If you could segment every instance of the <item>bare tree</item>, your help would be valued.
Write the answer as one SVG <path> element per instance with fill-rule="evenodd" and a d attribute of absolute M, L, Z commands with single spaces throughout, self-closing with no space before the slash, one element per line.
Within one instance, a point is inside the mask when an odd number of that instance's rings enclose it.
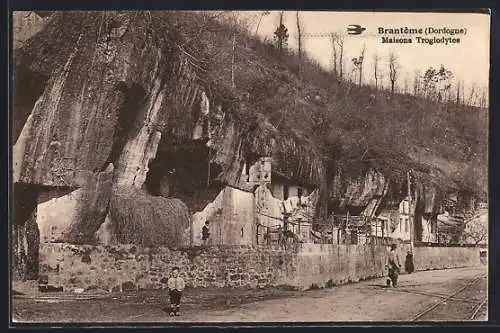
<path fill-rule="evenodd" d="M 333 71 L 334 75 L 337 79 L 338 76 L 337 65 L 337 57 L 338 59 L 336 44 L 336 35 L 337 34 L 333 33 L 330 35 L 331 47 L 332 45 L 333 59 Z"/>
<path fill-rule="evenodd" d="M 379 62 L 379 56 L 376 51 L 373 57 L 374 65 L 374 72 L 375 86 L 375 90 L 378 90 L 379 68 L 378 70 Z"/>
<path fill-rule="evenodd" d="M 303 42 L 302 31 L 303 33 L 303 28 L 301 24 L 300 16 L 299 15 L 299 11 L 296 11 L 296 17 L 297 33 L 298 53 L 299 62 L 298 65 L 298 72 L 300 75 L 300 71 L 302 62 Z"/>
<path fill-rule="evenodd" d="M 479 107 L 485 108 L 487 107 L 489 103 L 488 102 L 488 91 L 487 87 L 483 87 L 481 90 L 481 94 L 479 102 Z"/>
<path fill-rule="evenodd" d="M 358 70 L 358 68 L 355 62 L 354 64 L 354 60 L 352 66 L 352 67 L 350 71 L 349 70 L 345 77 L 347 82 L 356 82 L 356 73 Z M 354 57 L 353 60 L 355 59 Z"/>
<path fill-rule="evenodd" d="M 364 58 L 365 57 L 366 45 L 364 43 L 362 50 L 361 49 L 361 54 L 358 60 L 359 60 L 360 64 L 359 77 L 359 84 L 360 88 L 362 84 L 363 64 Z"/>
<path fill-rule="evenodd" d="M 462 83 L 461 96 L 461 103 L 463 104 L 467 103 L 465 101 L 465 87 Z"/>
<path fill-rule="evenodd" d="M 394 91 L 399 72 L 399 67 L 396 54 L 392 50 L 389 55 L 389 78 L 391 85 L 391 93 L 392 97 L 394 95 Z"/>
<path fill-rule="evenodd" d="M 234 72 L 236 45 L 236 33 L 233 33 L 232 50 L 231 70 L 231 89 L 235 90 L 235 81 Z"/>
<path fill-rule="evenodd" d="M 467 103 L 469 105 L 474 105 L 476 96 L 476 84 L 472 84 L 469 96 Z"/>
<path fill-rule="evenodd" d="M 358 72 L 358 86 L 360 86 L 361 88 L 362 80 L 362 67 L 364 59 L 364 55 L 366 50 L 366 46 L 364 44 L 360 55 L 358 58 L 354 58 L 352 59 L 353 63 L 353 72 Z"/>
<path fill-rule="evenodd" d="M 416 70 L 414 76 L 413 88 L 413 92 L 414 96 L 420 96 L 421 90 L 421 72 L 418 70 Z"/>
<path fill-rule="evenodd" d="M 233 12 L 231 16 L 232 26 L 232 43 L 231 64 L 231 89 L 234 90 L 235 88 L 235 61 L 236 45 L 236 41 L 237 27 L 238 21 L 237 14 Z"/>
<path fill-rule="evenodd" d="M 459 80 L 457 83 L 456 91 L 456 95 L 455 102 L 457 105 L 460 104 L 460 93 L 461 83 Z"/>
<path fill-rule="evenodd" d="M 341 81 L 342 81 L 344 73 L 343 72 L 343 62 L 344 42 L 344 36 L 338 33 L 336 34 L 335 35 L 335 42 L 338 47 L 339 63 L 338 67 L 339 69 L 339 77 Z"/>
<path fill-rule="evenodd" d="M 259 27 L 263 17 L 270 14 L 270 12 L 268 11 L 263 11 L 260 15 L 258 23 L 255 31 L 255 35 L 257 35 Z"/>

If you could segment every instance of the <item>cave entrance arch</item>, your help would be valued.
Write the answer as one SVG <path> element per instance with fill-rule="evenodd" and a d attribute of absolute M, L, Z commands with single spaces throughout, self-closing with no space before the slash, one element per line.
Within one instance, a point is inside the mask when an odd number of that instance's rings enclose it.
<path fill-rule="evenodd" d="M 146 189 L 151 195 L 158 196 L 180 198 L 189 208 L 191 213 L 200 211 L 209 203 L 215 199 L 222 189 L 223 185 L 217 178 L 221 170 L 216 164 L 209 162 L 210 149 L 206 145 L 206 140 L 192 140 L 177 144 L 163 145 L 160 143 L 156 156 L 150 163 L 145 185 Z"/>
<path fill-rule="evenodd" d="M 35 185 L 20 183 L 15 183 L 13 187 L 12 196 L 13 201 L 11 218 L 11 247 L 12 269 L 15 278 L 22 280 L 34 280 L 38 279 L 39 269 L 39 256 L 40 234 L 36 221 L 37 207 L 37 199 L 39 188 Z"/>

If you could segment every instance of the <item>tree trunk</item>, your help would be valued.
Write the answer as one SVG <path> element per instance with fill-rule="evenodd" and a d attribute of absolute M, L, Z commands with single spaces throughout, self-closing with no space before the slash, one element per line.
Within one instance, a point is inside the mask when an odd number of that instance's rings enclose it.
<path fill-rule="evenodd" d="M 260 24 L 262 19 L 264 15 L 262 14 L 261 14 L 256 28 L 255 35 L 257 35 Z"/>
<path fill-rule="evenodd" d="M 343 46 L 340 47 L 340 51 L 339 68 L 339 75 L 341 82 L 343 78 Z"/>
<path fill-rule="evenodd" d="M 235 87 L 235 76 L 234 72 L 235 58 L 235 53 L 236 39 L 236 35 L 237 34 L 233 33 L 232 53 L 231 70 L 231 87 L 234 91 Z"/>
<path fill-rule="evenodd" d="M 358 82 L 359 87 L 361 87 L 362 79 L 362 62 L 361 62 L 359 70 L 359 84 Z"/>
<path fill-rule="evenodd" d="M 336 43 L 335 38 L 335 37 L 332 33 L 331 41 L 333 50 L 333 69 L 334 75 L 337 79 L 338 78 L 337 63 L 337 51 L 335 43 Z"/>
<path fill-rule="evenodd" d="M 297 10 L 296 15 L 296 21 L 298 37 L 298 75 L 300 76 L 301 65 L 302 59 L 302 31 L 300 23 L 299 13 Z"/>

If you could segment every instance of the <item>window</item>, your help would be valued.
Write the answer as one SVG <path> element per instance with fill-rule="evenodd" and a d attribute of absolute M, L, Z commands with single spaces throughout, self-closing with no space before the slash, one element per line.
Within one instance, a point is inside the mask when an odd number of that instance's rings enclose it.
<path fill-rule="evenodd" d="M 401 232 L 402 230 L 403 218 L 400 218 L 400 225 L 399 223 L 400 228 L 399 228 Z"/>
<path fill-rule="evenodd" d="M 283 189 L 283 200 L 287 200 L 289 196 L 289 188 L 288 184 L 284 184 Z"/>
<path fill-rule="evenodd" d="M 405 218 L 405 232 L 408 232 L 408 220 L 409 222 L 408 218 Z"/>

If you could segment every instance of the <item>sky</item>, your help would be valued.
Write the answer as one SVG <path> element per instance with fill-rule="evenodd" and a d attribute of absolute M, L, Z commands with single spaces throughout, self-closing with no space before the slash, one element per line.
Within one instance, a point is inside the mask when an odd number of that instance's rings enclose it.
<path fill-rule="evenodd" d="M 473 84 L 479 87 L 488 87 L 489 71 L 490 15 L 484 14 L 442 13 L 358 12 L 302 11 L 298 13 L 303 23 L 304 33 L 322 33 L 339 32 L 345 34 L 344 55 L 349 70 L 352 63 L 351 58 L 359 56 L 362 48 L 366 47 L 365 60 L 363 64 L 364 82 L 369 84 L 373 77 L 373 57 L 376 52 L 381 58 L 379 63 L 384 75 L 384 86 L 388 87 L 388 54 L 394 50 L 401 68 L 400 86 L 405 79 L 412 83 L 416 70 L 423 72 L 430 67 L 439 68 L 441 64 L 454 73 L 455 80 L 461 80 L 469 89 Z M 460 43 L 447 45 L 439 44 L 432 45 L 415 43 L 415 37 L 412 44 L 397 44 L 381 43 L 382 37 L 378 33 L 378 27 L 387 28 L 397 28 L 401 27 L 420 28 L 432 27 L 437 29 L 448 28 L 466 29 L 466 35 L 437 34 L 436 37 L 447 37 L 460 38 Z M 333 53 L 329 38 L 305 37 L 305 49 L 309 56 L 315 59 L 326 68 L 332 68 Z M 262 39 L 272 37 L 278 23 L 278 12 L 273 10 L 270 14 L 262 17 L 257 33 Z M 288 28 L 290 37 L 288 42 L 289 48 L 296 48 L 296 11 L 285 11 L 284 25 Z M 260 15 L 262 11 L 239 12 L 240 17 L 251 18 L 251 32 L 255 33 Z M 367 29 L 360 35 L 346 35 L 349 24 L 359 24 Z"/>

